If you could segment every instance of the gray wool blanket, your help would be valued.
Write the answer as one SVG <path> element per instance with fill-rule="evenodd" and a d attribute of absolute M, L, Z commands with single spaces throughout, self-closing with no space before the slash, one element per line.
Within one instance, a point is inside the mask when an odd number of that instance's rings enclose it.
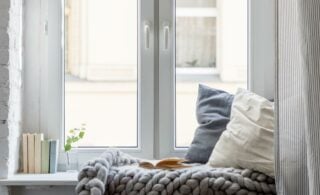
<path fill-rule="evenodd" d="M 142 195 L 146 194 L 151 195 L 181 195 L 179 194 L 200 195 L 249 195 L 276 194 L 275 183 L 274 179 L 264 174 L 246 169 L 243 170 L 230 168 L 214 168 L 204 165 L 171 171 L 170 170 L 144 169 L 137 166 L 139 159 L 132 157 L 117 150 L 108 150 L 97 159 L 87 163 L 79 173 L 78 178 L 78 183 L 76 187 L 76 194 L 83 195 Z"/>

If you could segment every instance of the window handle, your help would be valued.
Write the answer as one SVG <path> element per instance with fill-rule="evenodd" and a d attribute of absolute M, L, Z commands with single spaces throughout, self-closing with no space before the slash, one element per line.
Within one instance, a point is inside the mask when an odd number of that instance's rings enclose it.
<path fill-rule="evenodd" d="M 164 50 L 168 50 L 169 46 L 169 41 L 170 27 L 168 22 L 164 22 L 163 25 L 163 42 L 164 40 L 163 44 L 163 48 Z"/>
<path fill-rule="evenodd" d="M 144 41 L 145 49 L 149 49 L 150 47 L 150 34 L 151 28 L 150 30 L 151 26 L 151 23 L 149 21 L 145 21 L 147 22 L 144 22 L 144 36 L 145 40 Z"/>

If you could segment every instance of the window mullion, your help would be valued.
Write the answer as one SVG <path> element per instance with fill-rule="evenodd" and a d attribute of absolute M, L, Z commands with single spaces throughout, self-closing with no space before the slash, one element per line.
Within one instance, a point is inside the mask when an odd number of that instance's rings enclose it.
<path fill-rule="evenodd" d="M 140 54 L 139 55 L 138 61 L 139 66 L 138 70 L 139 74 L 138 78 L 139 84 L 138 106 L 139 120 L 138 125 L 139 123 L 139 144 L 143 157 L 153 158 L 154 148 L 153 138 L 154 136 L 154 108 L 155 92 L 154 87 L 155 83 L 154 78 L 155 64 L 155 48 L 156 46 L 154 40 L 156 40 L 156 34 L 155 32 L 156 26 L 154 18 L 154 6 L 155 0 L 140 0 L 139 3 L 139 33 L 138 31 L 139 38 L 138 42 Z M 149 46 L 150 47 L 146 48 L 146 33 L 144 28 L 146 24 L 149 25 Z"/>
<path fill-rule="evenodd" d="M 159 138 L 159 147 L 158 145 L 159 151 L 158 158 L 162 158 L 168 156 L 179 156 L 179 152 L 177 153 L 174 149 L 175 125 L 175 58 L 175 1 L 167 0 L 160 0 L 159 3 L 159 86 L 159 111 L 158 109 L 159 117 L 159 124 L 158 128 Z"/>

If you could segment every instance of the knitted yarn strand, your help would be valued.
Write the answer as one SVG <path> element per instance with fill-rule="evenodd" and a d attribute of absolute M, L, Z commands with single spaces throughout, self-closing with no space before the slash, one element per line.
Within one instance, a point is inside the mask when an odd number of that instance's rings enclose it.
<path fill-rule="evenodd" d="M 79 173 L 78 178 L 78 183 L 76 187 L 76 194 L 83 195 L 163 195 L 182 195 L 187 194 L 198 195 L 234 195 L 245 195 L 276 194 L 274 179 L 262 173 L 255 172 L 247 169 L 243 170 L 230 168 L 214 168 L 207 166 L 201 166 L 171 171 L 165 170 L 149 170 L 133 166 L 126 166 L 138 163 L 139 159 L 132 157 L 117 150 L 109 150 L 93 161 L 89 161 Z"/>

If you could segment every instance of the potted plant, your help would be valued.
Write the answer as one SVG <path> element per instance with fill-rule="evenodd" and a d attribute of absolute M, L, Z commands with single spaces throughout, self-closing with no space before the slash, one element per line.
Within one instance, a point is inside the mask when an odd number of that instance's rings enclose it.
<path fill-rule="evenodd" d="M 82 124 L 80 128 L 78 128 L 70 129 L 68 132 L 65 145 L 64 146 L 64 150 L 66 154 L 66 170 L 69 171 L 76 171 L 78 168 L 78 164 L 77 153 L 74 151 L 72 149 L 78 141 L 84 138 L 85 134 L 86 127 L 85 124 Z"/>

